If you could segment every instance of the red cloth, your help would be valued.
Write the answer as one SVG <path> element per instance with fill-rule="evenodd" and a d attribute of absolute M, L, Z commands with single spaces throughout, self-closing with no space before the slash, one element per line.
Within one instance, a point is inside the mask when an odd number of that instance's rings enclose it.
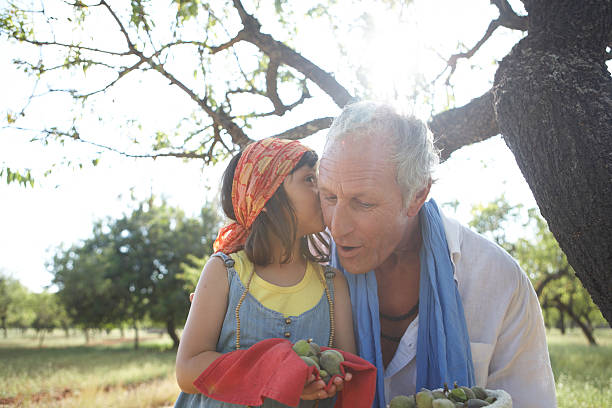
<path fill-rule="evenodd" d="M 271 137 L 249 144 L 243 152 L 237 164 L 234 174 L 232 185 L 232 202 L 236 221 L 220 229 L 218 236 L 213 245 L 214 252 L 221 251 L 227 254 L 236 252 L 243 247 L 250 233 L 251 227 L 254 221 L 285 179 L 293 170 L 305 152 L 311 150 L 299 142 Z"/>
<path fill-rule="evenodd" d="M 263 404 L 263 398 L 270 398 L 289 406 L 298 406 L 304 386 L 311 373 L 315 372 L 316 377 L 320 379 L 317 367 L 306 365 L 292 349 L 292 343 L 286 339 L 275 338 L 261 341 L 247 349 L 227 353 L 218 358 L 194 381 L 194 385 L 202 394 L 223 402 L 255 406 Z M 369 362 L 353 354 L 338 349 L 346 360 L 340 364 L 343 375 L 348 371 L 352 374 L 352 379 L 344 384 L 344 390 L 338 393 L 334 408 L 370 408 L 373 402 L 376 384 L 376 368 Z M 328 381 L 326 389 L 330 387 L 333 378 Z M 321 351 L 329 348 L 321 346 Z"/>

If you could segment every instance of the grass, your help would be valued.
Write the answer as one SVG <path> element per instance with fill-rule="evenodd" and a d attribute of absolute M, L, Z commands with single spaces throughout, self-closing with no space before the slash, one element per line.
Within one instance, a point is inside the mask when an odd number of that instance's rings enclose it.
<path fill-rule="evenodd" d="M 85 345 L 84 337 L 79 335 L 67 339 L 58 332 L 44 340 L 44 348 L 38 348 L 38 341 L 34 336 L 23 338 L 13 335 L 6 339 L 0 339 L 0 359 L 3 367 L 0 371 L 0 406 L 43 407 L 154 407 L 171 406 L 179 393 L 174 376 L 175 351 L 170 348 L 171 340 L 154 335 L 141 338 L 140 350 L 134 350 L 132 339 L 121 339 L 117 333 L 92 338 L 91 345 Z"/>
<path fill-rule="evenodd" d="M 63 332 L 58 331 L 45 339 L 44 348 L 38 348 L 38 341 L 34 335 L 23 337 L 12 331 L 8 339 L 0 338 L 0 406 L 45 408 L 50 407 L 72 408 L 81 407 L 131 407 L 148 408 L 171 407 L 179 392 L 174 376 L 175 351 L 170 348 L 171 343 L 167 336 L 142 335 L 140 350 L 134 350 L 131 338 L 121 339 L 118 332 L 93 337 L 89 346 L 81 335 L 65 338 Z M 595 334 L 600 347 L 590 347 L 580 331 L 571 331 L 562 336 L 558 331 L 549 331 L 548 340 L 552 366 L 557 388 L 558 407 L 612 407 L 612 329 L 600 329 Z"/>
<path fill-rule="evenodd" d="M 552 332 L 548 334 L 549 351 L 556 385 L 558 404 L 559 408 L 612 407 L 612 329 L 603 329 L 595 332 L 596 340 L 600 343 L 598 347 L 590 347 L 580 331 L 572 331 L 563 336 L 558 332 Z"/>

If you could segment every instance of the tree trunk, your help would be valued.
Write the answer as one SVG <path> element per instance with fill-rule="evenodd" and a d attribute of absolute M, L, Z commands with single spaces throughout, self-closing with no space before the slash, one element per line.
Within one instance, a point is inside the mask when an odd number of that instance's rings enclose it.
<path fill-rule="evenodd" d="M 89 344 L 90 342 L 89 330 L 86 328 L 84 328 L 83 331 L 85 336 L 86 342 L 86 344 Z"/>
<path fill-rule="evenodd" d="M 559 328 L 562 335 L 565 335 L 566 333 L 565 320 L 565 314 L 562 308 L 557 308 L 559 312 L 559 316 L 558 327 Z"/>
<path fill-rule="evenodd" d="M 5 340 L 8 336 L 7 333 L 7 329 L 6 320 L 7 320 L 6 316 L 3 316 L 2 319 L 2 327 L 4 334 L 4 335 Z"/>
<path fill-rule="evenodd" d="M 120 328 L 120 333 L 121 339 L 124 339 L 125 337 L 125 333 L 123 325 L 121 325 Z"/>
<path fill-rule="evenodd" d="M 612 281 L 609 277 L 612 260 L 612 158 L 612 80 L 605 64 L 605 50 L 612 27 L 612 0 L 523 0 L 529 15 L 528 36 L 521 40 L 503 60 L 495 76 L 494 91 L 494 106 L 499 127 L 537 201 L 539 208 L 577 275 L 608 322 L 612 324 Z"/>
<path fill-rule="evenodd" d="M 133 323 L 133 329 L 135 330 L 134 345 L 134 349 L 137 350 L 139 349 L 139 333 L 138 324 L 136 320 L 134 320 Z"/>
<path fill-rule="evenodd" d="M 166 327 L 167 331 L 173 342 L 173 348 L 177 349 L 179 344 L 179 338 L 176 332 L 176 328 L 175 323 L 173 319 L 168 319 L 166 323 Z"/>
<path fill-rule="evenodd" d="M 576 325 L 580 327 L 588 341 L 591 346 L 597 346 L 597 344 L 592 331 L 572 310 L 572 309 L 563 303 L 557 298 L 555 300 L 559 309 L 565 311 L 572 320 Z"/>

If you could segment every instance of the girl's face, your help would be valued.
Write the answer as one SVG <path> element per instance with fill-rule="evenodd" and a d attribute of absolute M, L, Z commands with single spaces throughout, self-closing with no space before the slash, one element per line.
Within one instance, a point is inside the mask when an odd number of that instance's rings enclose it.
<path fill-rule="evenodd" d="M 308 166 L 302 166 L 284 179 L 283 185 L 284 189 L 292 204 L 297 220 L 298 237 L 323 231 L 324 226 L 317 185 L 316 170 Z"/>

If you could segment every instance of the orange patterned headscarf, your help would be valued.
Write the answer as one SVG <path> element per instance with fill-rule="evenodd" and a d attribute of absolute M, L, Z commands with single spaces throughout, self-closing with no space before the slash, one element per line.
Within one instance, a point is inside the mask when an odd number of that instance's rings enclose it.
<path fill-rule="evenodd" d="M 232 202 L 236 221 L 220 229 L 219 234 L 213 245 L 214 252 L 223 251 L 226 255 L 242 249 L 250 232 L 252 224 L 266 204 L 293 169 L 306 151 L 310 150 L 299 142 L 275 138 L 267 138 L 251 144 L 244 150 L 235 170 L 232 187 Z"/>

